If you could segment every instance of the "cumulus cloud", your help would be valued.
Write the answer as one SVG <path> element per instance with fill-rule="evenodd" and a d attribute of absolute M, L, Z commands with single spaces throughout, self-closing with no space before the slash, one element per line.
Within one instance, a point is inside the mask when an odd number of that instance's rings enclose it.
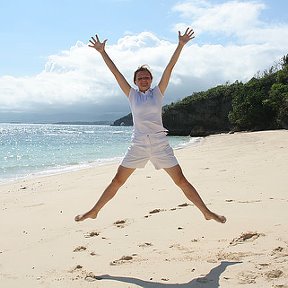
<path fill-rule="evenodd" d="M 173 11 L 179 13 L 185 22 L 175 24 L 175 30 L 184 29 L 187 25 L 193 27 L 198 35 L 207 34 L 211 36 L 234 37 L 234 41 L 238 39 L 238 44 L 262 44 L 269 43 L 279 47 L 288 47 L 288 23 L 278 23 L 274 21 L 273 23 L 261 21 L 261 13 L 266 9 L 268 9 L 264 2 L 257 1 L 229 1 L 218 4 L 214 2 L 206 0 L 189 0 L 191 1 L 180 2 L 172 8 Z"/>
<path fill-rule="evenodd" d="M 80 105 L 91 109 L 91 105 L 95 110 L 95 117 L 101 118 L 103 114 L 110 115 L 110 120 L 114 117 L 108 112 L 115 111 L 119 114 L 119 107 L 122 107 L 122 115 L 129 112 L 129 105 L 127 100 L 116 83 L 115 79 L 106 66 L 98 53 L 83 43 L 77 42 L 74 46 L 69 49 L 58 54 L 49 56 L 44 70 L 36 75 L 28 77 L 21 77 L 5 76 L 0 78 L 0 112 L 26 112 L 34 113 L 41 110 L 41 113 L 46 113 L 45 109 L 57 111 L 61 108 L 75 112 Z M 120 39 L 116 44 L 110 45 L 108 43 L 106 49 L 121 71 L 131 84 L 133 84 L 133 72 L 142 64 L 149 64 L 154 73 L 155 79 L 159 78 L 165 64 L 168 60 L 168 54 L 171 54 L 174 44 L 161 40 L 157 36 L 150 32 L 144 32 L 137 35 L 127 35 Z"/>
<path fill-rule="evenodd" d="M 205 90 L 215 85 L 237 80 L 246 81 L 252 77 L 256 72 L 270 67 L 273 63 L 287 53 L 288 41 L 288 23 L 263 23 L 260 19 L 261 12 L 267 7 L 260 2 L 235 1 L 218 4 L 203 0 L 180 2 L 171 9 L 182 17 L 182 23 L 175 23 L 173 31 L 191 26 L 196 32 L 196 38 L 184 49 L 180 59 L 175 68 L 166 95 L 166 104 L 192 94 L 196 91 Z M 56 120 L 61 120 L 66 115 L 70 115 L 70 119 L 81 120 L 88 120 L 115 119 L 129 112 L 128 102 L 98 53 L 94 50 L 88 47 L 86 43 L 77 42 L 74 46 L 55 55 L 49 56 L 43 71 L 36 75 L 27 77 L 4 76 L 0 78 L 0 121 L 2 115 L 28 113 L 39 117 L 39 113 L 47 115 L 46 119 L 51 119 L 53 113 L 58 115 Z M 154 33 L 146 31 L 139 34 L 127 33 L 114 44 L 107 43 L 107 51 L 127 80 L 133 85 L 133 72 L 139 65 L 147 64 L 151 67 L 154 77 L 154 85 L 158 82 L 162 72 L 176 46 L 177 40 L 177 33 L 173 43 L 161 39 Z M 227 37 L 227 42 L 201 44 L 196 40 L 205 35 L 219 36 L 223 38 Z"/>
<path fill-rule="evenodd" d="M 179 3 L 172 9 L 179 12 L 184 19 L 190 19 L 192 27 L 194 27 L 199 33 L 207 31 L 217 33 L 224 33 L 227 35 L 238 33 L 242 33 L 243 30 L 259 25 L 259 17 L 261 10 L 265 9 L 265 5 L 263 3 L 236 1 L 231 1 L 218 4 L 213 4 L 209 1 L 201 0 L 190 1 Z"/>

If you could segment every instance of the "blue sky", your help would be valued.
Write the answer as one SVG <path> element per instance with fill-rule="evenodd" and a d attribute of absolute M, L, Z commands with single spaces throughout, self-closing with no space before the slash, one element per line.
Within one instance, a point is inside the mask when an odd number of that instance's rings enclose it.
<path fill-rule="evenodd" d="M 176 1 L 170 0 L 148 0 L 144 1 L 128 0 L 57 0 L 42 1 L 30 0 L 0 1 L 0 45 L 0 121 L 68 121 L 76 120 L 89 121 L 106 119 L 113 120 L 129 113 L 129 106 L 127 100 L 117 86 L 112 76 L 97 53 L 87 46 L 89 38 L 98 32 L 100 39 L 108 38 L 107 51 L 130 83 L 134 69 L 143 64 L 149 64 L 154 74 L 156 84 L 177 43 L 177 30 L 183 30 L 188 26 L 194 28 L 196 37 L 184 50 L 178 62 L 166 94 L 166 103 L 180 99 L 197 91 L 205 90 L 216 85 L 237 80 L 247 81 L 258 72 L 268 68 L 288 52 L 288 1 L 284 0 L 233 1 L 199 0 Z"/>

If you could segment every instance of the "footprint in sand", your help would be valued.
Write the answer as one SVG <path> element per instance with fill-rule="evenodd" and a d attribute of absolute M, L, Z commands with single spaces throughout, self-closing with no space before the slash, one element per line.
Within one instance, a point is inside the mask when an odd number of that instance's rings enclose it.
<path fill-rule="evenodd" d="M 255 240 L 261 236 L 266 236 L 262 233 L 252 232 L 244 232 L 246 233 L 242 233 L 239 237 L 233 239 L 230 243 L 230 245 L 234 246 L 240 244 L 241 244 L 249 240 L 250 242 Z"/>
<path fill-rule="evenodd" d="M 103 278 L 99 276 L 94 275 L 94 274 L 95 273 L 91 272 L 87 274 L 86 275 L 84 279 L 89 282 L 93 282 L 97 280 L 102 280 Z"/>
<path fill-rule="evenodd" d="M 178 207 L 182 207 L 180 208 L 190 206 L 192 204 L 184 203 L 183 204 L 179 204 Z"/>
<path fill-rule="evenodd" d="M 80 246 L 76 247 L 73 251 L 74 252 L 78 252 L 85 251 L 87 248 L 84 246 Z"/>
<path fill-rule="evenodd" d="M 274 269 L 276 270 L 272 270 L 265 273 L 266 278 L 268 278 L 270 280 L 276 279 L 282 276 L 283 275 L 283 271 L 282 271 L 278 269 Z"/>
<path fill-rule="evenodd" d="M 191 204 L 185 203 L 181 204 L 180 204 L 175 208 L 171 208 L 170 211 L 174 211 L 178 209 L 185 208 L 183 207 L 191 206 Z"/>
<path fill-rule="evenodd" d="M 101 235 L 100 234 L 100 233 L 96 231 L 92 231 L 87 233 L 83 236 L 86 238 L 91 238 L 97 236 Z"/>
<path fill-rule="evenodd" d="M 175 243 L 171 245 L 170 244 L 169 249 L 175 249 L 179 251 L 187 252 L 188 253 L 192 252 L 190 248 L 182 245 L 178 243 Z"/>
<path fill-rule="evenodd" d="M 158 209 L 154 209 L 149 212 L 149 215 L 146 215 L 143 217 L 147 218 L 151 216 L 153 215 L 151 214 L 156 214 L 160 212 L 165 211 L 165 209 L 160 209 L 156 208 Z"/>
<path fill-rule="evenodd" d="M 161 212 L 166 211 L 166 209 L 162 209 L 156 208 L 158 209 L 155 209 L 149 212 L 150 215 L 147 215 L 143 217 L 148 218 L 150 216 L 152 215 L 150 214 L 156 214 Z M 184 207 L 190 206 L 192 204 L 184 203 L 182 204 L 180 204 L 176 207 L 178 208 L 172 208 L 168 210 L 173 211 L 174 211 L 178 209 L 180 209 Z"/>
<path fill-rule="evenodd" d="M 251 203 L 255 203 L 262 202 L 261 200 L 253 200 L 249 201 L 238 201 L 238 203 L 245 204 Z"/>
<path fill-rule="evenodd" d="M 275 258 L 285 257 L 288 256 L 288 249 L 280 246 L 278 246 L 278 247 L 272 250 L 271 255 L 271 256 L 275 256 Z"/>
<path fill-rule="evenodd" d="M 123 256 L 119 259 L 115 260 L 111 262 L 110 261 L 110 265 L 115 266 L 113 265 L 118 265 L 122 264 L 126 262 L 131 262 L 132 259 L 133 261 L 133 256 L 135 256 L 138 254 L 134 254 L 131 256 Z"/>
<path fill-rule="evenodd" d="M 148 242 L 144 242 L 146 243 L 140 244 L 139 243 L 138 247 L 144 248 L 153 246 L 153 244 Z"/>
<path fill-rule="evenodd" d="M 155 214 L 165 210 L 161 209 L 155 209 L 151 211 L 150 210 L 149 214 Z"/>
<path fill-rule="evenodd" d="M 258 277 L 257 273 L 256 273 L 252 271 L 244 271 L 246 272 L 241 272 L 237 275 L 240 281 L 240 284 L 255 284 Z"/>
<path fill-rule="evenodd" d="M 77 265 L 68 272 L 73 273 L 75 271 L 81 270 L 83 267 L 84 266 L 77 264 L 79 265 Z"/>
<path fill-rule="evenodd" d="M 119 228 L 123 228 L 128 224 L 127 221 L 128 220 L 118 220 L 116 221 L 112 224 Z"/>
<path fill-rule="evenodd" d="M 250 252 L 226 252 L 220 251 L 222 252 L 218 252 L 216 255 L 218 261 L 221 260 L 237 261 L 241 261 L 244 257 L 246 257 L 254 255 L 254 253 Z"/>
<path fill-rule="evenodd" d="M 255 267 L 256 268 L 259 270 L 261 270 L 261 271 L 266 269 L 272 264 L 270 263 L 258 263 L 260 264 L 256 264 Z"/>
<path fill-rule="evenodd" d="M 95 276 L 93 272 L 87 272 L 83 267 L 83 266 L 78 264 L 76 267 L 72 268 L 69 272 L 73 274 L 77 273 L 75 274 L 77 275 L 70 279 L 77 280 L 83 279 L 89 282 L 93 282 L 97 280 L 100 280 L 99 277 Z"/>
<path fill-rule="evenodd" d="M 93 282 L 97 280 L 101 280 L 101 278 L 93 274 L 95 273 L 91 272 L 89 274 L 88 272 L 84 278 L 84 280 L 89 282 Z"/>

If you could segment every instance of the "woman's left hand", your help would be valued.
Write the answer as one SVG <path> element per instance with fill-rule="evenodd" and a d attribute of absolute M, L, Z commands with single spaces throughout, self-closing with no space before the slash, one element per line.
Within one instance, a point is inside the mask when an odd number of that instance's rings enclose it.
<path fill-rule="evenodd" d="M 189 28 L 188 27 L 183 35 L 182 36 L 180 31 L 178 31 L 179 44 L 180 43 L 184 45 L 188 42 L 194 38 L 195 38 L 193 29 Z"/>

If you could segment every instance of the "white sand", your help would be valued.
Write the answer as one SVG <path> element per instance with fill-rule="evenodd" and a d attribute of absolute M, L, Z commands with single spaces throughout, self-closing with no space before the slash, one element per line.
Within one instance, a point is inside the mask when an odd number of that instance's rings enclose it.
<path fill-rule="evenodd" d="M 192 205 L 181 207 L 177 205 L 189 202 L 164 171 L 156 171 L 151 164 L 135 172 L 112 201 L 105 206 L 96 219 L 78 223 L 74 222 L 74 216 L 91 208 L 114 175 L 117 165 L 108 165 L 59 175 L 23 180 L 0 185 L 0 288 L 69 287 L 127 287 L 176 288 L 201 287 L 288 287 L 288 130 L 247 133 L 224 134 L 206 137 L 201 144 L 174 151 L 184 172 L 211 210 L 226 216 L 228 220 L 225 225 L 205 220 L 200 212 Z M 161 209 L 158 213 L 149 214 L 155 209 Z M 125 223 L 114 224 L 118 219 Z"/>

